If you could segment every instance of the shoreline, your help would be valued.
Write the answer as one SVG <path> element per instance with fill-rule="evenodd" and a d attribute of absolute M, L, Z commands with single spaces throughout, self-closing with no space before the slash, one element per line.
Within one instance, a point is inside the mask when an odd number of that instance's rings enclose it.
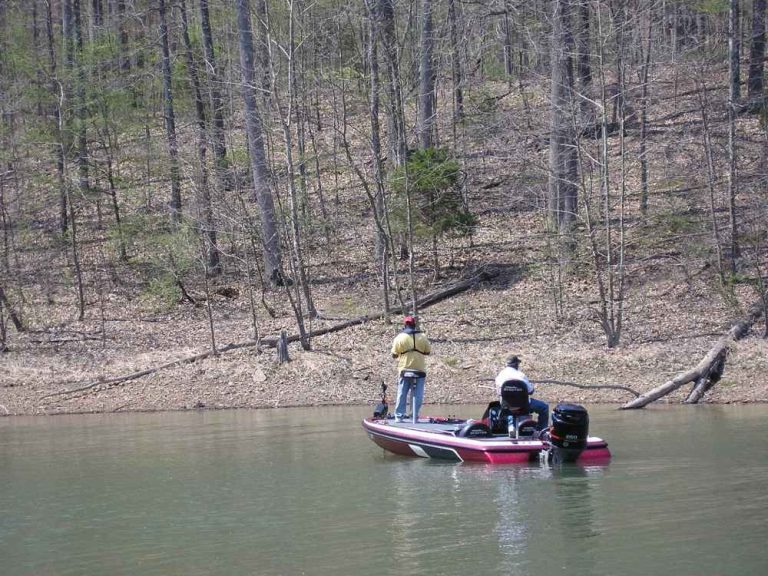
<path fill-rule="evenodd" d="M 250 312 L 244 300 L 219 298 L 215 303 L 217 348 L 227 352 L 201 357 L 211 349 L 208 316 L 202 307 L 180 305 L 165 316 L 146 316 L 138 303 L 115 298 L 103 318 L 88 318 L 45 329 L 44 317 L 37 318 L 38 329 L 15 335 L 9 349 L 0 358 L 0 416 L 79 414 L 329 406 L 373 406 L 380 400 L 381 384 L 387 382 L 390 405 L 396 392 L 396 366 L 389 353 L 391 341 L 400 330 L 400 317 L 373 320 L 313 337 L 309 352 L 296 343 L 289 344 L 290 363 L 277 364 L 274 348 L 242 345 L 253 341 Z M 580 388 L 541 381 L 576 383 L 581 386 L 623 385 L 642 395 L 697 365 L 739 315 L 703 290 L 701 298 L 665 299 L 646 294 L 627 310 L 628 319 L 620 346 L 607 349 L 603 332 L 582 307 L 564 321 L 557 321 L 547 307 L 545 278 L 533 275 L 509 284 L 498 278 L 421 310 L 420 325 L 432 342 L 432 353 L 428 359 L 425 406 L 446 406 L 487 403 L 494 398 L 490 383 L 512 353 L 522 358 L 522 369 L 537 386 L 535 396 L 553 405 L 561 401 L 621 405 L 635 398 L 625 390 Z M 700 401 L 706 404 L 768 404 L 768 375 L 765 371 L 768 345 L 757 326 L 748 336 L 731 344 L 722 378 Z M 376 311 L 376 295 L 358 296 L 353 309 L 340 312 L 337 292 L 315 293 L 325 317 L 313 320 L 310 329 L 320 331 Z M 282 330 L 293 332 L 290 311 L 277 308 L 275 317 L 260 319 L 260 338 L 274 342 Z M 652 405 L 681 403 L 692 387 L 687 384 Z M 112 380 L 158 368 L 163 369 L 115 384 Z M 668 279 L 655 290 L 665 293 L 676 279 Z M 87 391 L 62 393 L 93 384 Z M 55 304 L 64 312 L 67 302 Z"/>
<path fill-rule="evenodd" d="M 79 371 L 79 378 L 67 378 L 68 361 L 55 357 L 62 375 L 46 379 L 39 376 L 52 373 L 47 362 L 39 362 L 37 368 L 20 371 L 27 374 L 32 369 L 36 376 L 26 381 L 0 381 L 0 417 L 77 414 L 158 413 L 247 409 L 300 408 L 343 406 L 372 407 L 380 400 L 382 382 L 388 383 L 387 397 L 391 406 L 396 392 L 394 368 L 387 360 L 359 366 L 353 355 L 339 353 L 335 336 L 315 340 L 314 350 L 307 352 L 291 347 L 291 361 L 281 365 L 276 362 L 272 352 L 259 354 L 238 350 L 189 364 L 175 366 L 144 377 L 113 385 L 107 384 L 72 394 L 60 393 L 90 381 L 107 380 L 105 373 Z M 632 399 L 633 395 L 624 390 L 579 388 L 564 384 L 542 383 L 538 380 L 556 379 L 562 382 L 578 382 L 580 386 L 632 383 L 629 388 L 642 394 L 664 382 L 642 373 L 642 364 L 635 361 L 649 350 L 623 350 L 612 355 L 610 364 L 600 364 L 601 372 L 591 371 L 586 368 L 604 359 L 604 350 L 584 349 L 574 351 L 584 366 L 578 366 L 569 348 L 564 347 L 545 373 L 534 351 L 526 350 L 529 377 L 537 387 L 535 396 L 553 405 L 559 402 L 621 406 Z M 449 406 L 488 403 L 494 395 L 485 381 L 490 379 L 498 352 L 490 353 L 490 360 L 475 356 L 458 365 L 444 343 L 427 374 L 425 406 L 444 413 Z M 722 380 L 714 386 L 700 404 L 768 404 L 768 386 L 755 376 L 762 370 L 765 342 L 758 338 L 749 338 L 737 343 Z M 692 387 L 689 383 L 677 391 L 648 405 L 679 405 Z M 137 361 L 112 359 L 112 376 L 129 372 L 123 366 L 137 366 Z M 674 363 L 684 368 L 681 362 L 691 353 L 681 351 Z M 163 365 L 159 357 L 151 354 L 146 364 Z M 562 368 L 554 373 L 555 364 Z"/>

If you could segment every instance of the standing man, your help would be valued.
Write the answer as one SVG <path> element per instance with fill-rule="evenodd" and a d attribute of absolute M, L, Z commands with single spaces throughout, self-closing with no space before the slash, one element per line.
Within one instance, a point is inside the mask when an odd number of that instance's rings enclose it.
<path fill-rule="evenodd" d="M 426 367 L 425 356 L 429 355 L 431 351 L 430 342 L 424 334 L 416 329 L 416 319 L 412 316 L 405 316 L 404 321 L 404 328 L 394 339 L 391 352 L 393 358 L 398 358 L 398 368 L 399 380 L 395 412 L 396 422 L 402 422 L 407 412 L 407 398 L 410 390 L 413 404 L 413 422 L 417 422 L 419 413 L 423 400 L 426 375 Z"/>
<path fill-rule="evenodd" d="M 520 365 L 520 359 L 515 355 L 508 357 L 506 367 L 500 371 L 495 380 L 497 395 L 501 395 L 501 388 L 504 383 L 510 381 L 519 381 L 525 383 L 530 396 L 534 391 L 534 387 L 530 382 L 526 374 L 519 369 Z M 540 432 L 548 427 L 549 417 L 549 407 L 546 402 L 530 397 L 529 402 L 530 408 L 533 413 L 537 414 L 537 428 Z"/>

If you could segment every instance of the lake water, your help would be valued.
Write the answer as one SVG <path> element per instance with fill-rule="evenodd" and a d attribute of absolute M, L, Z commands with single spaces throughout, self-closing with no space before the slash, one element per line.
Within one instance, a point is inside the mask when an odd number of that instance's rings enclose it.
<path fill-rule="evenodd" d="M 530 465 L 489 466 L 410 459 L 386 454 L 369 440 L 359 424 L 368 407 L 107 415 L 0 419 L 0 572 L 3 576 L 50 575 L 395 575 L 599 575 L 751 576 L 768 574 L 768 406 L 653 407 L 642 411 L 621 412 L 612 406 L 589 406 L 592 433 L 607 439 L 614 455 L 610 465 L 597 467 Z M 476 416 L 481 407 L 452 407 L 448 410 L 427 406 L 424 413 Z"/>

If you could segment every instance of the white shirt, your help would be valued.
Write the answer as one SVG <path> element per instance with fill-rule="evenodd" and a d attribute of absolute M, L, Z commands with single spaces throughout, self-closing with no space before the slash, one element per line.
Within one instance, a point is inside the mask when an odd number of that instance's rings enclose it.
<path fill-rule="evenodd" d="M 528 389 L 529 394 L 533 394 L 534 390 L 534 386 L 530 382 L 526 374 L 519 370 L 509 367 L 505 367 L 496 377 L 495 382 L 497 395 L 500 395 L 501 387 L 504 382 L 515 380 L 524 382 Z"/>

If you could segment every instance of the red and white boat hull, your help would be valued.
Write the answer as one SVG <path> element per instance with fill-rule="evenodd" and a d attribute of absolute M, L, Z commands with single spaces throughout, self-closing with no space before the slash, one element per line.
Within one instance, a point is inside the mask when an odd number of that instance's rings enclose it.
<path fill-rule="evenodd" d="M 455 422 L 434 421 L 430 419 L 421 419 L 416 423 L 405 422 L 397 423 L 390 419 L 365 418 L 362 424 L 371 440 L 384 449 L 395 454 L 428 458 L 433 458 L 463 462 L 477 462 L 495 464 L 538 462 L 542 455 L 553 449 L 547 440 L 528 438 L 511 438 L 505 435 L 461 437 L 455 433 L 461 426 Z M 596 437 L 589 437 L 586 448 L 577 456 L 576 463 L 603 461 L 610 458 L 610 452 L 605 441 Z"/>

